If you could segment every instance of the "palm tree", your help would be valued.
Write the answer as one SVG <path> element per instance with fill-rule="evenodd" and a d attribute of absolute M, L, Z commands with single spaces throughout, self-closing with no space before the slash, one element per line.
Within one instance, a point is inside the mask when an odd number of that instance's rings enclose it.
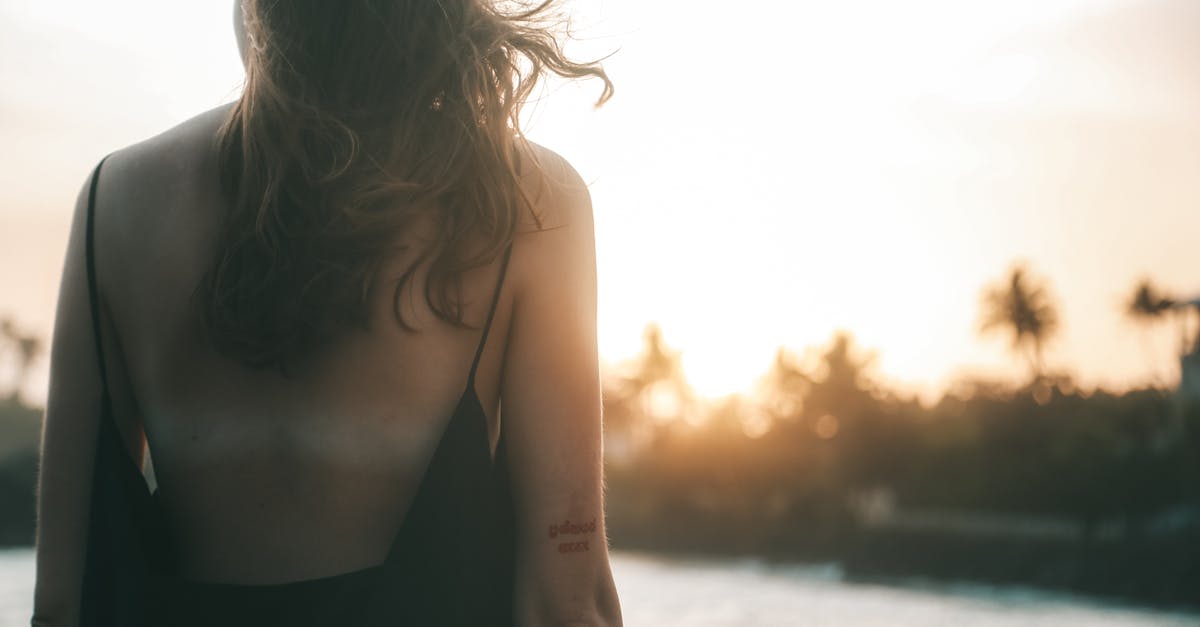
<path fill-rule="evenodd" d="M 643 352 L 638 363 L 637 376 L 639 382 L 649 386 L 657 382 L 682 378 L 682 367 L 679 353 L 668 348 L 663 338 L 661 327 L 656 323 L 648 323 L 643 332 Z"/>
<path fill-rule="evenodd" d="M 785 348 L 779 346 L 769 371 L 759 380 L 760 389 L 759 393 L 773 420 L 787 420 L 799 418 L 804 405 L 804 398 L 813 382 L 811 377 L 807 374 L 794 356 Z"/>
<path fill-rule="evenodd" d="M 0 357 L 9 351 L 9 346 L 16 346 L 19 342 L 16 327 L 12 319 L 8 317 L 0 318 L 0 350 Z M 14 386 L 10 392 L 10 398 L 15 400 L 19 387 Z"/>
<path fill-rule="evenodd" d="M 1142 279 L 1136 287 L 1127 307 L 1127 311 L 1130 316 L 1145 321 L 1156 320 L 1175 306 L 1176 300 L 1163 294 L 1149 279 Z"/>
<path fill-rule="evenodd" d="M 1162 321 L 1168 314 L 1179 311 L 1176 307 L 1177 301 L 1172 297 L 1168 296 L 1147 278 L 1143 278 L 1135 287 L 1134 291 L 1126 306 L 1126 314 L 1136 322 L 1146 327 Z M 1186 328 L 1183 334 L 1185 347 L 1186 345 Z M 1187 353 L 1184 349 L 1180 354 Z"/>
<path fill-rule="evenodd" d="M 20 396 L 27 380 L 33 364 L 42 349 L 42 342 L 36 335 L 27 335 L 21 332 L 11 318 L 6 317 L 0 320 L 0 339 L 9 345 L 15 356 L 15 370 L 9 398 L 20 403 Z"/>
<path fill-rule="evenodd" d="M 1127 313 L 1137 321 L 1147 324 L 1159 321 L 1169 314 L 1177 320 L 1180 328 L 1180 356 L 1200 350 L 1200 335 L 1192 334 L 1189 323 L 1189 308 L 1196 307 L 1195 303 L 1181 300 L 1168 295 L 1156 288 L 1149 279 L 1144 279 L 1138 283 L 1127 307 Z"/>
<path fill-rule="evenodd" d="M 32 368 L 33 363 L 41 352 L 42 346 L 41 340 L 36 335 L 22 335 L 16 339 L 17 346 L 18 368 L 15 376 L 13 396 L 19 403 L 21 399 L 21 392 L 24 388 Z"/>
<path fill-rule="evenodd" d="M 1014 351 L 1023 352 L 1028 360 L 1034 381 L 1040 381 L 1044 373 L 1044 351 L 1046 343 L 1058 330 L 1059 318 L 1056 306 L 1052 302 L 1048 287 L 1029 278 L 1026 268 L 1022 265 L 1018 265 L 1011 270 L 1007 279 L 1002 283 L 986 288 L 983 294 L 983 316 L 980 333 L 988 333 L 1000 328 L 1011 331 Z"/>
<path fill-rule="evenodd" d="M 607 401 L 611 404 L 613 411 L 609 413 L 614 428 L 630 427 L 641 418 L 652 415 L 664 420 L 684 410 L 691 399 L 691 391 L 682 367 L 681 353 L 668 347 L 657 323 L 649 323 L 643 332 L 643 350 L 639 356 L 625 364 L 625 372 L 614 377 L 609 385 Z"/>

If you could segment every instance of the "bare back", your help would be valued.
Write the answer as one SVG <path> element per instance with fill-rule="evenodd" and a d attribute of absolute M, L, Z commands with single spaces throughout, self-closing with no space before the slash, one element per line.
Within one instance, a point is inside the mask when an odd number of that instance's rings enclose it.
<path fill-rule="evenodd" d="M 435 317 L 421 296 L 422 274 L 401 293 L 405 315 L 421 332 L 408 333 L 392 321 L 392 291 L 382 284 L 372 295 L 372 327 L 337 340 L 306 367 L 285 377 L 273 370 L 253 370 L 219 355 L 204 341 L 200 320 L 189 300 L 212 254 L 212 238 L 223 210 L 211 140 L 221 119 L 211 112 L 108 160 L 97 212 L 97 266 L 111 332 L 105 335 L 116 412 L 135 455 L 144 429 L 162 501 L 180 536 L 184 573 L 197 579 L 254 583 L 308 578 L 377 565 L 383 558 L 464 386 L 480 332 L 453 327 Z M 509 316 L 503 294 L 475 382 L 495 441 L 499 368 Z M 497 273 L 496 263 L 464 276 L 467 322 L 481 328 Z M 398 270 L 407 266 L 423 244 L 414 233 L 409 254 L 390 263 Z"/>

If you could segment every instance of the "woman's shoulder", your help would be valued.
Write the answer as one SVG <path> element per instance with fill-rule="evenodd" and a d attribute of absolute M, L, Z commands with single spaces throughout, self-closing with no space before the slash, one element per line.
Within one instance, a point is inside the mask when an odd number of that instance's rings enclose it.
<path fill-rule="evenodd" d="M 521 169 L 522 185 L 531 203 L 531 209 L 539 218 L 542 229 L 581 223 L 591 224 L 593 210 L 588 186 L 580 173 L 565 157 L 545 146 L 529 141 L 524 144 L 522 158 L 534 167 Z"/>
<path fill-rule="evenodd" d="M 216 165 L 215 136 L 228 111 L 227 105 L 204 112 L 154 136 L 111 152 L 104 160 L 96 186 L 95 229 L 98 256 L 104 257 L 102 280 L 106 274 L 117 273 L 122 277 L 136 271 L 142 259 L 170 256 L 175 259 L 183 250 L 194 250 L 198 235 L 212 232 L 212 212 L 200 210 L 218 201 L 220 194 Z"/>
<path fill-rule="evenodd" d="M 536 167 L 521 170 L 522 184 L 531 206 L 531 215 L 523 215 L 519 225 L 518 240 L 510 264 L 517 292 L 528 293 L 530 286 L 540 287 L 532 291 L 544 294 L 564 291 L 563 278 L 569 276 L 579 279 L 570 281 L 571 287 L 586 291 L 594 288 L 595 260 L 594 218 L 590 192 L 584 179 L 569 161 L 554 151 L 529 141 L 525 147 L 525 154 Z"/>
<path fill-rule="evenodd" d="M 189 118 L 160 133 L 113 151 L 105 157 L 98 184 L 99 213 L 120 213 L 120 222 L 132 226 L 137 225 L 139 217 L 165 217 L 161 209 L 166 201 L 206 195 L 216 178 L 216 134 L 228 115 L 231 104 L 225 104 Z"/>
<path fill-rule="evenodd" d="M 217 132 L 227 117 L 233 103 L 226 103 L 187 119 L 157 134 L 111 152 L 106 159 L 104 167 L 104 181 L 119 184 L 134 177 L 139 187 L 157 180 L 164 181 L 158 175 L 172 172 L 179 173 L 181 169 L 189 166 L 193 168 L 210 160 L 215 154 L 214 146 Z"/>

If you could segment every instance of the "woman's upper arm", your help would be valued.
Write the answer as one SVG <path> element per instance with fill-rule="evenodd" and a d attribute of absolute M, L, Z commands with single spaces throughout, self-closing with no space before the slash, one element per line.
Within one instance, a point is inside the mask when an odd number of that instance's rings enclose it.
<path fill-rule="evenodd" d="M 620 611 L 609 565 L 604 516 L 601 395 L 596 330 L 596 264 L 592 209 L 588 191 L 576 172 L 558 156 L 548 152 L 541 158 L 547 181 L 537 202 L 548 229 L 524 236 L 514 250 L 513 264 L 520 267 L 502 385 L 502 413 L 516 504 L 517 553 L 516 620 L 523 627 L 547 625 L 620 625 Z"/>
<path fill-rule="evenodd" d="M 73 218 L 60 287 L 51 350 L 49 391 L 41 444 L 41 455 L 37 491 L 36 572 L 34 625 L 77 625 L 89 518 L 92 472 L 99 422 L 102 387 L 92 331 L 85 254 L 89 179 L 79 196 Z"/>

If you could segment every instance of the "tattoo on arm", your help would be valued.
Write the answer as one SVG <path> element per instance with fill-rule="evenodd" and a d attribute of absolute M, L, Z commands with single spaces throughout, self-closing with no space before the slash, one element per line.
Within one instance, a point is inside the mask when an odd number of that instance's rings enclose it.
<path fill-rule="evenodd" d="M 594 518 L 586 523 L 574 523 L 569 520 L 565 520 L 560 523 L 552 523 L 548 529 L 548 537 L 554 539 L 560 536 L 577 536 L 584 535 L 589 536 L 595 532 L 596 526 Z M 561 553 L 568 553 L 589 551 L 589 540 L 576 540 L 568 542 L 560 542 L 557 549 Z"/>

